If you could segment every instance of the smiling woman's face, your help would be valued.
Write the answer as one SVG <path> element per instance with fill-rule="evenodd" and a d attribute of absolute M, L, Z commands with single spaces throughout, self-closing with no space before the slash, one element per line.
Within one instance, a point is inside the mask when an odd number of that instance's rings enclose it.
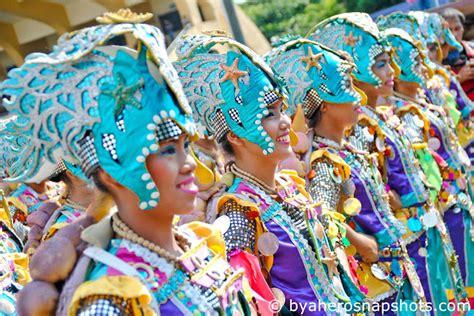
<path fill-rule="evenodd" d="M 160 193 L 160 200 L 158 204 L 152 211 L 156 212 L 180 215 L 189 213 L 194 209 L 198 190 L 194 180 L 194 172 L 196 164 L 190 153 L 189 142 L 188 137 L 183 134 L 176 140 L 160 142 L 160 147 L 158 153 L 149 155 L 146 160 L 146 165 L 152 179 Z"/>

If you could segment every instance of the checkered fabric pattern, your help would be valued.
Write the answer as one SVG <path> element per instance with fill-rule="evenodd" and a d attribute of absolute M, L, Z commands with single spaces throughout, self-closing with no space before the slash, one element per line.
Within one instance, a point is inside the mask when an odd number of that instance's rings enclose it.
<path fill-rule="evenodd" d="M 236 103 L 240 104 L 238 105 L 243 105 L 243 99 L 240 95 L 235 98 Z"/>
<path fill-rule="evenodd" d="M 176 139 L 183 133 L 182 129 L 173 121 L 171 120 L 167 120 L 157 125 L 156 133 L 157 141 L 160 142 L 166 140 L 172 139 Z"/>
<path fill-rule="evenodd" d="M 77 313 L 78 316 L 119 316 L 132 315 L 133 313 L 131 302 L 122 298 L 113 296 L 99 295 L 87 297 L 79 302 L 79 307 Z"/>
<path fill-rule="evenodd" d="M 105 133 L 103 134 L 102 135 L 102 145 L 105 150 L 108 151 L 114 161 L 118 161 L 118 157 L 116 149 L 116 139 L 114 134 Z"/>
<path fill-rule="evenodd" d="M 123 113 L 122 113 L 117 117 L 116 121 L 116 125 L 118 129 L 122 132 L 125 132 L 125 126 Z"/>
<path fill-rule="evenodd" d="M 280 98 L 279 94 L 274 91 L 270 91 L 266 93 L 265 92 L 264 99 L 264 103 L 268 106 L 279 100 Z"/>
<path fill-rule="evenodd" d="M 80 149 L 79 156 L 81 161 L 80 166 L 83 171 L 87 177 L 90 177 L 94 170 L 99 167 L 99 161 L 96 150 L 94 146 L 94 139 L 91 133 L 88 133 L 82 140 L 78 142 Z"/>
<path fill-rule="evenodd" d="M 238 124 L 242 126 L 242 123 L 237 110 L 238 109 L 232 108 L 229 110 L 229 114 L 232 119 L 233 120 Z"/>
<path fill-rule="evenodd" d="M 55 169 L 52 171 L 50 176 L 49 177 L 50 179 L 55 177 L 62 173 L 63 172 L 67 170 L 67 169 L 63 161 L 64 160 L 60 160 L 60 161 L 57 165 Z"/>
<path fill-rule="evenodd" d="M 230 130 L 226 123 L 224 115 L 220 109 L 218 109 L 214 115 L 212 125 L 213 123 L 213 128 L 215 132 L 215 137 L 218 142 L 222 141 L 222 139 Z"/>
<path fill-rule="evenodd" d="M 315 112 L 321 105 L 323 101 L 319 96 L 315 89 L 310 89 L 307 93 L 303 101 L 303 108 L 306 117 L 311 117 Z"/>

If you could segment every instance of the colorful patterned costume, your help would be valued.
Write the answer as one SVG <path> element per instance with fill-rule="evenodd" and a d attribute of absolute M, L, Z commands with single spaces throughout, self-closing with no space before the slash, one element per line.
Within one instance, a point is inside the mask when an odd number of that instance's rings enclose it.
<path fill-rule="evenodd" d="M 465 294 L 455 254 L 449 236 L 437 210 L 432 203 L 425 183 L 426 179 L 415 156 L 412 146 L 406 135 L 400 132 L 400 120 L 385 107 L 378 107 L 376 112 L 369 107 L 363 107 L 364 113 L 375 121 L 384 134 L 387 147 L 385 151 L 386 158 L 384 163 L 386 167 L 388 188 L 397 192 L 401 199 L 403 208 L 395 213 L 396 217 L 403 222 L 408 232 L 402 237 L 402 243 L 406 245 L 410 258 L 415 260 L 415 266 L 420 279 L 428 302 L 435 304 L 447 302 L 451 299 L 462 300 Z M 377 56 L 388 50 L 386 42 L 380 35 L 376 24 L 366 14 L 350 13 L 335 16 L 320 23 L 310 33 L 309 38 L 327 45 L 331 48 L 344 50 L 351 55 L 359 71 L 354 73 L 357 80 L 377 86 L 381 84 L 380 80 L 371 70 Z M 439 271 L 443 271 L 441 276 Z"/>
<path fill-rule="evenodd" d="M 423 300 L 424 296 L 420 282 L 404 248 L 398 242 L 404 231 L 404 227 L 392 214 L 386 196 L 385 187 L 376 166 L 380 163 L 376 155 L 369 155 L 377 145 L 384 145 L 383 134 L 374 135 L 377 125 L 371 120 L 365 117 L 354 128 L 357 135 L 349 138 L 361 148 L 357 149 L 352 146 L 343 147 L 335 142 L 318 136 L 314 136 L 309 163 L 311 170 L 308 174 L 309 190 L 314 200 L 322 202 L 323 214 L 337 214 L 341 208 L 347 216 L 347 221 L 355 230 L 375 237 L 379 246 L 381 260 L 372 265 L 361 262 L 356 267 L 358 280 L 368 291 L 368 296 L 377 301 L 394 301 L 398 299 L 409 302 Z M 270 63 L 275 71 L 280 73 L 289 84 L 289 108 L 292 109 L 301 104 L 308 120 L 324 101 L 333 103 L 344 102 L 358 102 L 359 98 L 348 77 L 352 66 L 340 56 L 328 49 L 308 40 L 295 40 L 275 49 L 269 56 Z M 320 56 L 320 63 L 309 64 L 308 57 L 314 54 Z M 354 245 L 345 250 L 355 253 Z M 341 76 L 343 80 L 336 80 L 337 76 Z M 419 295 L 414 295 L 414 287 Z M 410 281 L 415 284 L 412 289 Z M 408 280 L 404 272 L 408 272 Z M 326 77 L 331 72 L 331 78 Z M 339 70 L 336 74 L 333 69 Z"/>
<path fill-rule="evenodd" d="M 229 171 L 235 175 L 226 181 L 228 188 L 215 204 L 218 216 L 214 224 L 224 226 L 224 236 L 231 264 L 235 266 L 257 257 L 268 283 L 273 287 L 272 291 L 284 295 L 286 307 L 291 310 L 294 303 L 319 302 L 323 304 L 361 301 L 364 297 L 347 273 L 339 270 L 333 248 L 318 218 L 318 209 L 305 189 L 304 180 L 292 172 L 282 172 L 276 176 L 277 187 L 276 195 L 261 186 L 260 181 L 251 177 L 233 163 Z M 273 153 L 274 143 L 261 125 L 263 116 L 268 114 L 268 107 L 282 98 L 277 79 L 271 70 L 253 51 L 231 39 L 222 37 L 194 36 L 184 39 L 178 46 L 179 59 L 175 64 L 182 79 L 185 90 L 199 122 L 203 125 L 205 131 L 220 141 L 229 131 L 259 146 L 265 155 Z M 217 44 L 226 44 L 232 48 L 225 54 L 208 53 L 210 49 Z M 250 286 L 263 296 L 268 295 L 267 285 L 256 281 Z M 315 315 L 333 314 L 331 310 L 322 309 L 317 311 L 304 311 L 308 314 Z M 259 273 L 248 268 L 246 273 L 251 276 Z M 347 312 L 338 305 L 335 313 Z M 300 305 L 295 312 L 302 312 Z M 234 74 L 235 82 L 229 74 Z M 290 272 L 294 277 L 288 279 Z"/>
<path fill-rule="evenodd" d="M 22 118 L 13 130 L 26 132 L 33 141 L 25 149 L 36 159 L 28 160 L 21 154 L 19 164 L 23 164 L 25 174 L 34 175 L 45 162 L 57 163 L 55 157 L 61 157 L 66 161 L 79 165 L 88 178 L 100 167 L 122 185 L 136 194 L 139 200 L 139 207 L 145 211 L 154 208 L 160 200 L 160 195 L 145 165 L 146 157 L 159 151 L 160 141 L 175 140 L 184 133 L 194 140 L 197 133 L 191 118 L 191 111 L 174 68 L 167 56 L 163 36 L 157 28 L 142 23 L 149 15 L 120 13 L 104 15 L 101 19 L 106 24 L 63 35 L 51 54 L 31 54 L 23 66 L 9 73 L 9 78 L 0 85 L 2 93 L 9 95 L 8 110 Z M 176 229 L 175 236 L 183 248 L 185 254 L 170 260 L 150 242 L 145 242 L 122 221 L 117 214 L 92 227 L 83 237 L 89 244 L 63 288 L 56 314 L 86 315 L 100 313 L 109 315 L 210 314 L 236 315 L 249 313 L 247 302 L 242 293 L 243 283 L 241 271 L 235 271 L 227 264 L 222 240 L 211 227 L 199 224 L 190 224 L 186 227 Z M 138 41 L 138 51 L 121 46 L 104 46 L 111 38 L 128 33 Z M 18 101 L 25 97 L 29 98 L 28 109 L 23 108 Z M 49 94 L 48 103 L 35 96 Z M 36 84 L 26 86 L 32 79 Z M 124 20 L 131 23 L 115 23 Z M 101 238 L 94 235 L 98 230 Z M 38 118 L 31 113 L 40 113 Z"/>

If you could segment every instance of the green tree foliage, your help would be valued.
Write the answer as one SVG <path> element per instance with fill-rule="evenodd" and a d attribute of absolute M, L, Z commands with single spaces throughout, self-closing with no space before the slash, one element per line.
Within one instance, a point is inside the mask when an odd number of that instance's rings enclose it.
<path fill-rule="evenodd" d="M 371 13 L 385 7 L 402 2 L 404 0 L 380 0 L 376 1 L 370 0 L 240 0 L 240 6 L 262 31 L 265 36 L 269 39 L 281 37 L 287 34 L 298 35 L 304 35 L 315 25 L 321 21 L 329 17 L 340 13 L 356 11 Z"/>

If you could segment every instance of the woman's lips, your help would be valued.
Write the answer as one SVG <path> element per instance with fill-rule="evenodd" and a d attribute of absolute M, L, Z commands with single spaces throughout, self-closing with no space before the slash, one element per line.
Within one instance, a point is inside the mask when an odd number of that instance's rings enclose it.
<path fill-rule="evenodd" d="M 389 87 L 393 87 L 394 85 L 394 80 L 389 80 L 385 82 L 385 85 Z"/>
<path fill-rule="evenodd" d="M 285 144 L 285 145 L 290 144 L 290 138 L 289 133 L 287 133 L 285 134 L 280 136 L 276 138 L 276 140 L 278 143 Z"/>
<path fill-rule="evenodd" d="M 195 195 L 199 192 L 199 190 L 197 186 L 194 182 L 195 178 L 194 177 L 190 177 L 180 182 L 177 186 L 177 188 L 186 193 L 192 194 Z"/>

